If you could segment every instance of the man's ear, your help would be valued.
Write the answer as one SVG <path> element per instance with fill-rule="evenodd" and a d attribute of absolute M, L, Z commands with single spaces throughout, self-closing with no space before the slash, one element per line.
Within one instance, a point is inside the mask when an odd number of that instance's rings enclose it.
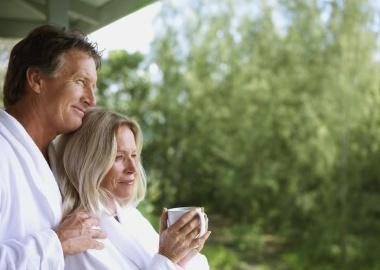
<path fill-rule="evenodd" d="M 40 94 L 42 86 L 42 74 L 39 68 L 35 67 L 29 67 L 26 72 L 26 80 L 27 88 L 28 88 L 35 92 L 35 93 Z"/>

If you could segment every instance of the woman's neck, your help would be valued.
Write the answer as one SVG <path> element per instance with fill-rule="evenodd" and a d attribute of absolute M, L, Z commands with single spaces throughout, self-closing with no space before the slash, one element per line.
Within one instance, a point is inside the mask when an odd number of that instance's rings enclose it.
<path fill-rule="evenodd" d="M 106 206 L 107 208 L 110 212 L 112 216 L 116 216 L 117 214 L 117 208 L 115 199 L 112 197 L 110 197 L 107 202 Z"/>

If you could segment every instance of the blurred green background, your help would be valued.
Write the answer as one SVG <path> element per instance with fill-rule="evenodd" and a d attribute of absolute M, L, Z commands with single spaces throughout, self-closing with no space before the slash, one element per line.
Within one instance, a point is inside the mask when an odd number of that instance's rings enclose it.
<path fill-rule="evenodd" d="M 162 207 L 194 205 L 204 206 L 210 219 L 211 238 L 204 250 L 214 270 L 320 269 L 380 269 L 380 7 L 379 1 L 349 0 L 206 0 L 186 1 L 165 1 L 156 22 L 156 37 L 147 55 L 122 51 L 114 51 L 105 56 L 99 75 L 98 105 L 105 106 L 135 117 L 143 127 L 145 143 L 143 153 L 143 162 L 149 178 L 147 199 L 139 206 L 156 226 Z M 0 44 L 0 59 L 4 62 L 12 42 L 3 40 Z M 5 64 L 0 66 L 3 77 Z"/>

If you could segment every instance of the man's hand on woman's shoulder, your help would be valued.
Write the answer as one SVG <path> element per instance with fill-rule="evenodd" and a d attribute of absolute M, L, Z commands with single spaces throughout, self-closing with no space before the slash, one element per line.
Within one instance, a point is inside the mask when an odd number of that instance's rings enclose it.
<path fill-rule="evenodd" d="M 62 248 L 64 255 L 74 255 L 80 253 L 89 249 L 97 249 L 99 250 L 104 248 L 104 244 L 96 239 L 103 239 L 107 237 L 106 233 L 98 228 L 99 223 L 99 219 L 91 216 L 85 212 L 81 211 L 78 211 L 64 218 L 55 230 L 58 237 L 61 242 Z"/>

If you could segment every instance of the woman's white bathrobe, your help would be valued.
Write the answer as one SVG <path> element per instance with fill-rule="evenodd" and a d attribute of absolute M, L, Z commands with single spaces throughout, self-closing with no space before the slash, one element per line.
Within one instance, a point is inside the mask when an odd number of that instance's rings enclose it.
<path fill-rule="evenodd" d="M 39 149 L 23 127 L 17 120 L 4 111 L 0 109 L 0 269 L 14 270 L 35 269 L 59 270 L 64 268 L 64 259 L 60 241 L 52 228 L 58 224 L 61 218 L 61 196 L 57 184 L 48 164 Z"/>
<path fill-rule="evenodd" d="M 74 256 L 67 256 L 65 260 L 65 270 L 84 269 L 91 269 L 104 270 L 106 269 L 119 270 L 139 269 L 144 270 L 160 270 L 183 269 L 158 253 L 159 240 L 159 236 L 147 219 L 133 206 L 128 206 L 121 209 L 118 205 L 117 210 L 117 215 L 120 223 L 113 217 L 104 215 L 101 219 L 101 228 L 106 231 L 108 236 L 104 243 L 106 248 L 102 250 L 89 250 L 81 254 Z M 209 266 L 205 256 L 198 254 L 187 263 L 185 269 L 198 270 L 209 270 Z"/>

